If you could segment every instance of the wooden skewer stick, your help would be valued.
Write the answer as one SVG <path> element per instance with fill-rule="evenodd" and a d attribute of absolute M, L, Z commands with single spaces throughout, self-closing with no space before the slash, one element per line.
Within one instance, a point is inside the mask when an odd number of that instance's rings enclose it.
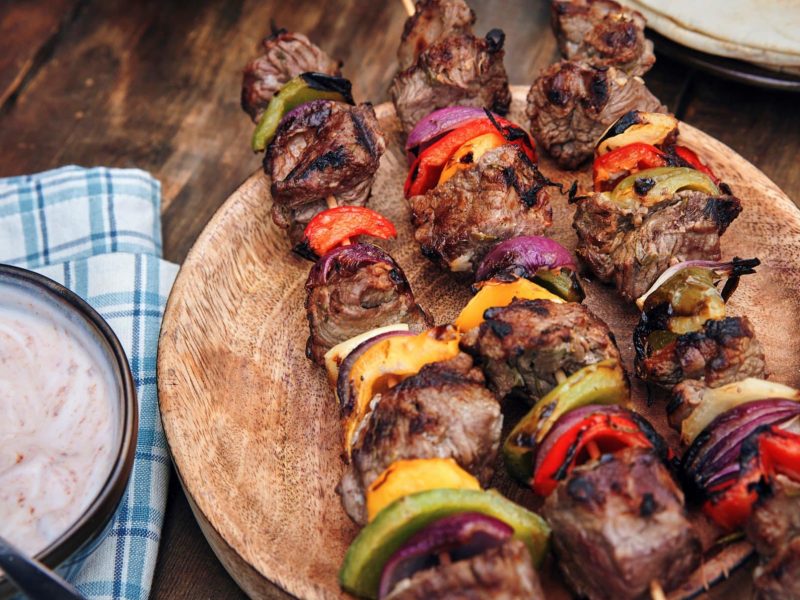
<path fill-rule="evenodd" d="M 587 442 L 586 448 L 588 453 L 592 460 L 596 460 L 601 456 L 601 452 L 595 440 L 590 440 L 592 441 Z"/>
<path fill-rule="evenodd" d="M 334 195 L 329 195 L 326 199 L 327 206 L 329 209 L 338 207 L 338 201 Z M 349 245 L 352 243 L 350 239 L 346 239 L 342 241 L 342 245 L 345 246 Z"/>
<path fill-rule="evenodd" d="M 557 384 L 560 384 L 564 382 L 567 378 L 566 374 L 565 373 L 562 369 L 558 369 L 554 374 Z"/>
<path fill-rule="evenodd" d="M 650 592 L 652 600 L 666 600 L 666 596 L 663 589 L 661 585 L 657 580 L 653 580 L 650 584 Z"/>
<path fill-rule="evenodd" d="M 409 16 L 413 16 L 415 12 L 415 8 L 413 0 L 401 0 L 404 7 L 406 11 Z"/>

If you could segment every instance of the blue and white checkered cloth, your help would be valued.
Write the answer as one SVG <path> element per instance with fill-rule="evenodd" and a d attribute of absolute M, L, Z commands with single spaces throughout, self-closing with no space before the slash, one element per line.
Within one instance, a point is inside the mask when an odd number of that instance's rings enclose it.
<path fill-rule="evenodd" d="M 178 267 L 161 259 L 160 183 L 143 171 L 131 169 L 83 168 L 70 166 L 34 175 L 0 179 L 0 262 L 32 269 L 64 284 L 90 303 L 108 322 L 126 350 L 137 389 L 140 408 L 139 433 L 132 478 L 115 517 L 97 544 L 72 559 L 63 571 L 84 595 L 92 599 L 143 599 L 149 596 L 164 516 L 170 461 L 157 407 L 156 368 L 157 343 L 164 307 Z"/>

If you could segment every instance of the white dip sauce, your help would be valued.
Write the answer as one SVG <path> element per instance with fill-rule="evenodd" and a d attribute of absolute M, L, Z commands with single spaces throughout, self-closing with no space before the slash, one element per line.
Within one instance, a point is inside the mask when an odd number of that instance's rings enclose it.
<path fill-rule="evenodd" d="M 24 292 L 23 288 L 0 283 L 0 534 L 33 556 L 43 550 L 73 525 L 99 493 L 110 473 L 118 445 L 117 402 L 119 391 L 107 360 L 92 335 L 53 303 Z"/>

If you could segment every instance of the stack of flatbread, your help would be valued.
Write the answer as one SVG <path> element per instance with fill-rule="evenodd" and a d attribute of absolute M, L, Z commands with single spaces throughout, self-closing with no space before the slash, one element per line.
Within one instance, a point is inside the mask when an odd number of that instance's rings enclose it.
<path fill-rule="evenodd" d="M 618 0 L 624 4 L 639 11 L 647 18 L 648 26 L 673 41 L 702 52 L 745 61 L 774 70 L 800 74 L 800 0 Z"/>

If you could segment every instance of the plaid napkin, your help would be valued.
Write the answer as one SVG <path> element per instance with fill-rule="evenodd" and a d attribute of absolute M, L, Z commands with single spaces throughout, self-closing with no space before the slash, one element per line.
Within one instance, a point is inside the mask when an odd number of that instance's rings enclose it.
<path fill-rule="evenodd" d="M 0 262 L 32 269 L 64 284 L 90 303 L 109 323 L 125 349 L 137 389 L 140 408 L 139 435 L 131 481 L 116 514 L 98 542 L 72 558 L 61 570 L 89 599 L 141 599 L 149 596 L 164 516 L 170 460 L 158 413 L 156 381 L 157 342 L 164 306 L 178 267 L 161 259 L 160 184 L 147 173 L 132 169 L 82 168 L 70 166 L 38 174 L 0 179 Z"/>

